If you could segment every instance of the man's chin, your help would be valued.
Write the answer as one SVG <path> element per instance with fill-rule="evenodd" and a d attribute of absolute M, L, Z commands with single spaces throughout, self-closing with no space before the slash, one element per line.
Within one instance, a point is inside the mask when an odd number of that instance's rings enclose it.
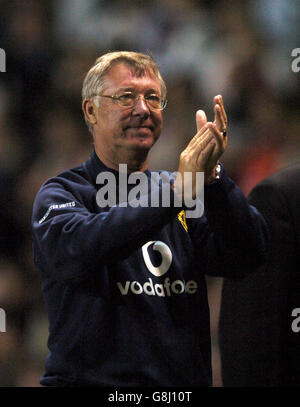
<path fill-rule="evenodd" d="M 148 151 L 151 149 L 155 142 L 151 137 L 151 139 L 147 138 L 133 138 L 135 139 L 128 140 L 126 144 L 128 148 L 128 149 L 132 149 L 137 151 L 141 150 L 142 151 Z"/>
<path fill-rule="evenodd" d="M 129 148 L 140 149 L 144 150 L 145 149 L 149 150 L 154 144 L 156 140 L 153 133 L 150 129 L 140 129 L 137 131 L 129 131 L 132 129 L 128 129 L 125 133 L 125 143 Z"/>

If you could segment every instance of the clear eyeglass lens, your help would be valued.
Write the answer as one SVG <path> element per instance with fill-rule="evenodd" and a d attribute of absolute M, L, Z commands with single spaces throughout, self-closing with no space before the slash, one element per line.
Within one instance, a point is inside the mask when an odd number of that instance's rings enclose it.
<path fill-rule="evenodd" d="M 118 97 L 118 99 L 117 99 L 120 105 L 123 106 L 129 107 L 134 106 L 134 105 L 136 101 L 136 95 L 129 93 L 128 94 L 124 94 Z"/>
<path fill-rule="evenodd" d="M 132 107 L 137 103 L 140 96 L 133 93 L 127 93 L 118 97 L 118 101 L 121 106 L 128 107 Z M 152 108 L 162 110 L 165 106 L 165 101 L 160 97 L 154 94 L 153 95 L 145 96 L 146 103 Z"/>

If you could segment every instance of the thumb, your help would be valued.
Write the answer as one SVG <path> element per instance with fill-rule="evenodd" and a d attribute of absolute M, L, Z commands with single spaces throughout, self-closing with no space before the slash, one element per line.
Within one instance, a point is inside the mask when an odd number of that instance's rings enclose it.
<path fill-rule="evenodd" d="M 207 122 L 207 118 L 205 112 L 202 110 L 198 110 L 196 113 L 196 119 L 197 133 Z"/>

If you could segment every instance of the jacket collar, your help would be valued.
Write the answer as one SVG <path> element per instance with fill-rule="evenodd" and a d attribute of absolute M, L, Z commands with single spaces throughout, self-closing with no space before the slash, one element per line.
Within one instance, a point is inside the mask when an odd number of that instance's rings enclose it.
<path fill-rule="evenodd" d="M 111 172 L 115 174 L 117 181 L 119 176 L 119 172 L 116 170 L 112 169 L 108 167 L 100 160 L 95 151 L 95 149 L 93 149 L 93 150 L 90 157 L 85 163 L 85 167 L 87 170 L 90 176 L 91 180 L 94 185 L 96 185 L 96 179 L 99 173 L 106 171 Z M 151 173 L 148 169 L 144 172 L 149 177 Z"/>

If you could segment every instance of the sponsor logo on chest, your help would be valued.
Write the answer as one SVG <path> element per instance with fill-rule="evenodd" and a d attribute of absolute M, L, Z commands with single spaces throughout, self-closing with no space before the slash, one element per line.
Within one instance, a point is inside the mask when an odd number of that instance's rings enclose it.
<path fill-rule="evenodd" d="M 173 281 L 171 281 L 169 277 L 162 278 L 169 270 L 172 263 L 172 253 L 169 247 L 164 242 L 158 241 L 148 241 L 142 248 L 143 259 L 149 272 L 157 278 L 154 281 L 150 276 L 146 281 L 142 282 L 134 280 L 133 281 L 117 282 L 117 287 L 122 295 L 127 295 L 131 294 L 138 295 L 145 294 L 149 296 L 168 297 L 174 295 L 187 294 L 191 295 L 196 293 L 198 289 L 198 285 L 196 281 L 192 280 L 187 281 L 178 279 Z M 150 250 L 156 251 L 160 253 L 162 259 L 160 265 L 154 266 L 150 258 L 149 251 Z M 154 282 L 158 280 L 160 282 Z"/>

